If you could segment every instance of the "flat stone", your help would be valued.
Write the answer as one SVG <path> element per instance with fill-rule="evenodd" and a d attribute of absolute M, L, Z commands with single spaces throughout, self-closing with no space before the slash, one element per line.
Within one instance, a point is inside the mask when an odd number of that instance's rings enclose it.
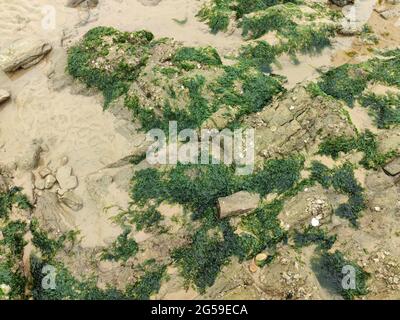
<path fill-rule="evenodd" d="M 227 197 L 221 198 L 218 199 L 218 204 L 220 216 L 221 220 L 223 218 L 249 213 L 257 208 L 260 201 L 260 195 L 243 191 L 241 191 Z"/>
<path fill-rule="evenodd" d="M 392 161 L 384 166 L 384 168 L 383 168 L 386 173 L 392 176 L 397 176 L 395 175 L 400 174 L 400 157 L 398 158 L 397 158 Z"/>
<path fill-rule="evenodd" d="M 30 37 L 25 39 L 20 39 L 13 42 L 8 46 L 0 50 L 0 70 L 3 70 L 5 72 L 12 72 L 17 70 L 21 68 L 26 69 L 40 62 L 43 58 L 52 48 L 50 44 L 43 40 Z"/>
<path fill-rule="evenodd" d="M 44 168 L 39 171 L 39 175 L 43 178 L 45 178 L 49 175 L 51 174 L 51 170 L 48 168 L 46 167 Z"/>
<path fill-rule="evenodd" d="M 62 166 L 57 170 L 56 177 L 57 180 L 60 185 L 61 189 L 70 190 L 75 188 L 78 186 L 78 182 L 77 177 L 72 175 L 72 168 L 69 166 Z"/>
<path fill-rule="evenodd" d="M 0 89 L 0 104 L 8 100 L 11 96 L 9 92 L 3 89 Z"/>

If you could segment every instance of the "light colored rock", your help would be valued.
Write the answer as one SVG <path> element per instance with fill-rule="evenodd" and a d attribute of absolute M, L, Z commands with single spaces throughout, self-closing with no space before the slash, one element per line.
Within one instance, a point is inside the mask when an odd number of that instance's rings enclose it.
<path fill-rule="evenodd" d="M 60 198 L 61 202 L 74 211 L 78 211 L 82 209 L 83 207 L 83 202 L 82 198 L 81 198 L 73 192 L 72 191 L 68 191 Z"/>
<path fill-rule="evenodd" d="M 338 31 L 341 35 L 348 36 L 353 36 L 361 33 L 363 26 L 358 23 L 346 20 L 343 20 L 340 24 Z"/>
<path fill-rule="evenodd" d="M 46 176 L 46 177 L 44 181 L 44 187 L 47 189 L 49 189 L 53 187 L 57 180 L 56 179 L 53 175 L 50 175 Z"/>
<path fill-rule="evenodd" d="M 3 89 L 0 89 L 0 104 L 8 100 L 11 96 L 9 92 Z"/>
<path fill-rule="evenodd" d="M 30 38 L 20 39 L 13 42 L 7 47 L 3 48 L 0 52 L 0 70 L 7 72 L 12 72 L 17 70 L 21 68 L 26 69 L 36 64 L 41 61 L 46 54 L 51 51 L 52 47 L 49 43 L 43 40 L 31 37 Z"/>
<path fill-rule="evenodd" d="M 140 3 L 145 6 L 156 6 L 163 0 L 139 0 Z"/>
<path fill-rule="evenodd" d="M 39 175 L 43 178 L 45 178 L 49 175 L 51 174 L 51 170 L 48 168 L 46 167 L 44 168 L 39 171 Z"/>
<path fill-rule="evenodd" d="M 384 166 L 384 171 L 388 174 L 392 176 L 394 176 L 400 173 L 400 156 Z"/>
<path fill-rule="evenodd" d="M 260 197 L 259 194 L 250 193 L 248 192 L 242 191 L 234 194 L 230 196 L 218 199 L 218 204 L 220 216 L 221 220 L 223 218 L 249 213 L 257 208 L 260 201 Z"/>
<path fill-rule="evenodd" d="M 43 179 L 36 179 L 35 182 L 35 188 L 40 190 L 44 190 L 45 186 L 45 183 Z"/>
<path fill-rule="evenodd" d="M 400 8 L 395 8 L 387 10 L 386 10 L 380 13 L 380 14 L 384 19 L 388 20 L 392 18 L 399 17 L 400 15 Z"/>
<path fill-rule="evenodd" d="M 60 185 L 61 189 L 70 190 L 75 188 L 78 186 L 78 182 L 77 177 L 72 175 L 72 168 L 69 166 L 62 166 L 57 170 L 56 177 L 57 180 Z"/>

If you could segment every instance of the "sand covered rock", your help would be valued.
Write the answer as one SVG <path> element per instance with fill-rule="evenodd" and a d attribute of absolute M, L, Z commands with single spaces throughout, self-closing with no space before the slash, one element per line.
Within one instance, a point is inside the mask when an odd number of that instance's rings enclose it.
<path fill-rule="evenodd" d="M 260 200 L 260 196 L 257 194 L 242 191 L 234 194 L 230 196 L 218 199 L 218 204 L 220 216 L 221 219 L 226 217 L 235 216 L 248 213 L 254 210 L 258 207 Z"/>
<path fill-rule="evenodd" d="M 41 145 L 42 141 L 34 139 L 26 148 L 22 150 L 16 161 L 17 167 L 23 170 L 29 171 L 37 168 L 39 162 L 40 156 L 42 149 Z"/>
<path fill-rule="evenodd" d="M 51 51 L 52 47 L 49 43 L 44 40 L 39 39 L 32 37 L 33 38 L 28 38 L 16 40 L 0 51 L 0 70 L 3 70 L 5 72 L 12 72 L 17 70 L 21 68 L 26 69 L 36 64 L 41 61 L 46 54 Z"/>
<path fill-rule="evenodd" d="M 67 191 L 61 198 L 61 202 L 74 211 L 80 211 L 83 207 L 83 201 L 81 197 L 80 197 L 75 193 L 71 191 Z"/>
<path fill-rule="evenodd" d="M 49 191 L 44 191 L 42 195 L 38 198 L 36 208 L 33 215 L 38 218 L 40 223 L 46 230 L 51 231 L 58 233 L 66 232 L 72 229 L 73 224 L 73 220 L 69 213 L 61 206 L 56 194 Z"/>

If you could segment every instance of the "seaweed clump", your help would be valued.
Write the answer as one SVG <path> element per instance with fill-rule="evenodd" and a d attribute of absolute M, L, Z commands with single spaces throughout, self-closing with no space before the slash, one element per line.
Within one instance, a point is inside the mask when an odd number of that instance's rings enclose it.
<path fill-rule="evenodd" d="M 316 272 L 317 277 L 321 284 L 326 284 L 326 286 L 335 292 L 341 295 L 344 299 L 349 300 L 368 294 L 367 281 L 369 277 L 368 273 L 355 263 L 346 259 L 341 251 L 335 251 L 333 254 L 326 251 L 313 260 L 313 268 Z M 344 278 L 349 275 L 349 279 Z M 352 275 L 356 278 L 351 279 Z"/>
<path fill-rule="evenodd" d="M 122 32 L 112 28 L 98 27 L 89 31 L 80 42 L 69 50 L 67 71 L 75 78 L 80 80 L 90 87 L 96 88 L 103 93 L 105 108 L 115 100 L 121 98 L 122 103 L 131 111 L 135 119 L 139 120 L 144 131 L 159 128 L 168 131 L 168 121 L 177 121 L 179 130 L 189 128 L 198 128 L 214 113 L 220 109 L 228 106 L 238 111 L 241 115 L 257 111 L 266 106 L 276 94 L 283 91 L 280 79 L 263 73 L 255 65 L 238 62 L 232 66 L 223 65 L 222 60 L 215 48 L 209 47 L 185 47 L 169 38 L 153 39 L 153 35 L 147 31 L 129 32 Z"/>
<path fill-rule="evenodd" d="M 343 166 L 331 170 L 320 162 L 314 161 L 311 168 L 311 178 L 326 188 L 333 187 L 336 191 L 349 196 L 348 202 L 340 205 L 335 211 L 335 214 L 348 220 L 354 227 L 358 227 L 358 219 L 361 215 L 362 211 L 366 208 L 366 202 L 363 193 L 363 189 L 355 178 L 352 165 L 346 162 Z"/>
<path fill-rule="evenodd" d="M 371 131 L 367 130 L 365 132 L 354 137 L 343 136 L 329 137 L 320 144 L 318 154 L 330 156 L 334 159 L 338 159 L 340 152 L 347 153 L 354 151 L 362 152 L 365 155 L 359 163 L 367 169 L 375 169 L 385 164 L 392 158 L 396 156 L 397 152 L 391 151 L 384 153 L 379 152 L 376 136 Z"/>
<path fill-rule="evenodd" d="M 31 209 L 29 201 L 22 193 L 20 188 L 14 187 L 9 190 L 4 190 L 4 192 L 0 192 L 0 232 L 2 235 L 0 242 L 0 299 L 25 299 L 25 289 L 27 282 L 22 269 L 21 265 L 24 247 L 26 244 L 24 237 L 28 230 L 28 226 L 26 222 L 20 220 L 12 221 L 9 219 L 13 205 L 23 210 Z"/>

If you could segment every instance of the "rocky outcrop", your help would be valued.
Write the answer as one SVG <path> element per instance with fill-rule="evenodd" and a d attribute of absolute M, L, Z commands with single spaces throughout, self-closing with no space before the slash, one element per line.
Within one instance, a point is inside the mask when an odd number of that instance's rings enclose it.
<path fill-rule="evenodd" d="M 218 199 L 218 203 L 220 218 L 224 218 L 248 213 L 254 210 L 258 207 L 260 200 L 260 195 L 243 191 L 241 191 L 227 197 L 221 198 Z"/>
<path fill-rule="evenodd" d="M 7 47 L 6 47 L 0 51 L 0 70 L 3 70 L 5 72 L 12 72 L 17 70 L 21 68 L 26 69 L 36 64 L 41 61 L 46 54 L 51 51 L 52 47 L 49 43 L 43 40 L 34 38 L 26 38 L 24 39 L 20 39 L 13 42 Z"/>
<path fill-rule="evenodd" d="M 260 112 L 252 115 L 245 119 L 245 125 L 255 128 L 255 151 L 257 163 L 263 162 L 265 158 L 291 155 L 294 152 L 308 152 L 316 148 L 317 144 L 326 137 L 330 135 L 346 135 L 350 136 L 355 135 L 355 130 L 344 114 L 341 103 L 321 96 L 313 97 L 302 85 L 285 94 L 277 98 L 271 105 L 266 107 Z"/>
<path fill-rule="evenodd" d="M 5 90 L 1 89 L 0 90 L 0 104 L 8 100 L 11 96 L 9 92 Z"/>

